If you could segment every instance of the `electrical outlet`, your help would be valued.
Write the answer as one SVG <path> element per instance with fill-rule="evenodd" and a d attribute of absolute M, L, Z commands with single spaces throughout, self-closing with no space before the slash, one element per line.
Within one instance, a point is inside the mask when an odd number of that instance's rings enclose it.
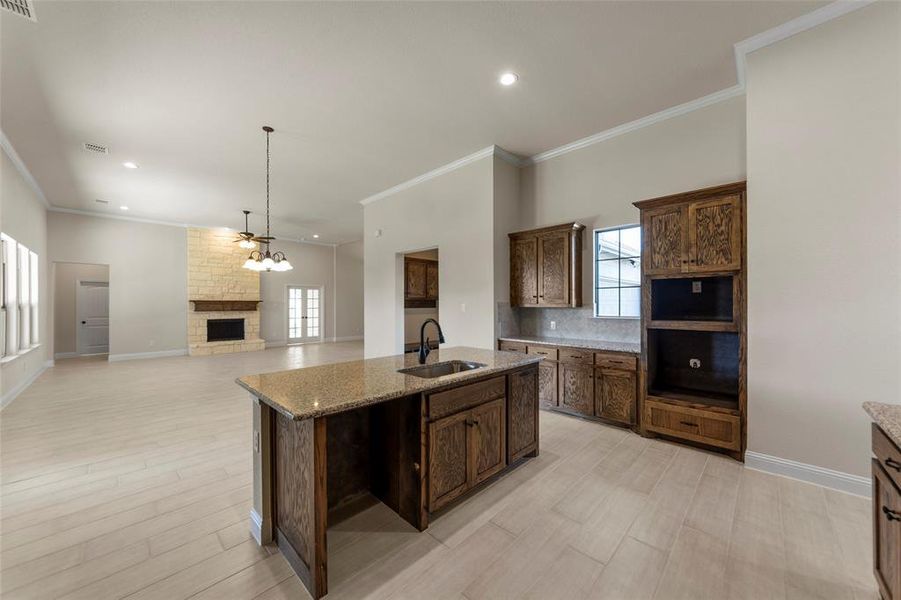
<path fill-rule="evenodd" d="M 253 450 L 256 454 L 260 452 L 260 431 L 253 431 Z"/>
<path fill-rule="evenodd" d="M 550 321 L 550 329 L 552 330 L 556 330 L 556 321 Z"/>
<path fill-rule="evenodd" d="M 699 359 L 695 358 L 691 358 L 689 361 L 689 366 L 693 369 L 699 369 L 701 366 L 701 362 Z"/>
<path fill-rule="evenodd" d="M 692 281 L 692 293 L 697 294 L 703 293 L 702 292 L 702 282 L 700 281 Z"/>

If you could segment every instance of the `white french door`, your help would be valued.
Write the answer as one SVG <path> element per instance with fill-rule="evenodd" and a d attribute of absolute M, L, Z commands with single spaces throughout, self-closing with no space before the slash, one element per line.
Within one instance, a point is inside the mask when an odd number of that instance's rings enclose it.
<path fill-rule="evenodd" d="M 312 286 L 288 286 L 288 343 L 322 342 L 323 332 L 322 308 L 323 304 L 323 288 Z"/>

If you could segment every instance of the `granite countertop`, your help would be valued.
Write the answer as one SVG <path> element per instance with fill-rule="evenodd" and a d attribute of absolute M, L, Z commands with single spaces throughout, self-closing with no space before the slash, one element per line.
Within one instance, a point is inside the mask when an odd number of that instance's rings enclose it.
<path fill-rule="evenodd" d="M 521 336 L 512 336 L 500 337 L 499 339 L 503 341 L 509 341 L 529 343 L 536 343 L 581 348 L 596 350 L 622 352 L 640 354 L 641 350 L 641 344 L 637 342 L 628 342 L 612 341 L 593 339 L 576 339 L 536 336 Z"/>
<path fill-rule="evenodd" d="M 877 425 L 901 448 L 901 404 L 889 404 L 877 402 L 864 402 L 863 407 Z"/>
<path fill-rule="evenodd" d="M 429 379 L 398 373 L 397 369 L 418 366 L 418 355 L 408 354 L 347 362 L 240 377 L 236 380 L 238 384 L 280 412 L 296 420 L 337 413 L 474 379 L 539 362 L 544 357 L 466 347 L 451 347 L 432 351 L 427 358 L 427 364 L 456 360 L 472 361 L 487 365 L 473 370 Z"/>

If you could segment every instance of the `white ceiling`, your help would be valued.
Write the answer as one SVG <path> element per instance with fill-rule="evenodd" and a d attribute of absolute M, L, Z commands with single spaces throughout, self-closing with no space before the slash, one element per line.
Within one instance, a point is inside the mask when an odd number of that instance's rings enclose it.
<path fill-rule="evenodd" d="M 240 227 L 243 207 L 259 213 L 264 207 L 265 160 L 263 124 L 273 125 L 272 190 L 274 229 L 279 236 L 297 238 L 320 234 L 320 241 L 343 242 L 362 237 L 362 199 L 492 144 L 526 157 L 736 84 L 732 44 L 822 6 L 823 2 L 731 2 L 311 3 L 249 2 L 37 2 L 37 23 L 2 13 L 0 125 L 53 206 L 120 214 L 119 204 L 130 206 L 128 216 L 214 226 Z M 497 85 L 497 74 L 510 68 L 521 76 L 511 89 Z M 91 154 L 81 148 L 84 141 L 110 146 L 109 155 Z M 250 229 L 260 232 L 263 218 L 255 214 Z M 137 171 L 121 167 L 126 159 L 139 163 Z"/>

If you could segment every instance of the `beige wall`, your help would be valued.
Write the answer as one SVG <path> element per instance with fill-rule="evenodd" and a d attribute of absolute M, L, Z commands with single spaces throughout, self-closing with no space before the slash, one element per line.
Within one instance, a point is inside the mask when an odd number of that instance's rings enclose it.
<path fill-rule="evenodd" d="M 47 212 L 41 200 L 27 183 L 4 151 L 0 153 L 0 231 L 7 234 L 39 255 L 39 340 L 40 346 L 0 366 L 0 406 L 4 406 L 32 380 L 45 366 L 51 355 L 50 350 L 49 315 L 48 270 L 47 233 L 46 228 Z"/>
<path fill-rule="evenodd" d="M 324 328 L 324 341 L 330 341 L 335 335 L 335 248 L 326 245 L 297 243 L 279 240 L 272 245 L 272 250 L 280 250 L 285 252 L 294 269 L 286 272 L 270 272 L 261 274 L 261 296 L 263 301 L 261 305 L 262 335 L 269 345 L 285 344 L 287 337 L 287 286 L 292 285 L 323 286 L 325 300 L 322 305 Z"/>
<path fill-rule="evenodd" d="M 523 224 L 530 221 L 523 211 L 521 200 L 521 169 L 496 156 L 494 162 L 493 192 L 494 196 L 493 232 L 494 238 L 493 258 L 494 262 L 494 295 L 495 301 L 493 305 L 494 315 L 494 338 L 502 334 L 498 312 L 498 303 L 504 303 L 509 313 L 510 278 L 509 233 L 523 229 Z"/>
<path fill-rule="evenodd" d="M 335 298 L 336 336 L 338 340 L 362 339 L 364 332 L 363 258 L 364 250 L 363 240 L 340 245 L 335 248 L 335 280 L 336 294 Z"/>
<path fill-rule="evenodd" d="M 522 170 L 522 203 L 524 227 L 552 225 L 576 220 L 587 227 L 583 235 L 583 303 L 590 308 L 593 304 L 592 279 L 592 229 L 638 223 L 639 213 L 632 203 L 639 200 L 745 179 L 745 103 L 743 97 L 737 97 L 541 162 Z"/>
<path fill-rule="evenodd" d="M 489 156 L 364 207 L 364 241 L 365 355 L 369 357 L 397 354 L 403 351 L 404 333 L 403 283 L 403 253 L 438 247 L 440 255 L 439 283 L 441 302 L 441 319 L 448 345 L 465 345 L 493 348 L 494 281 L 493 260 L 493 157 Z M 381 230 L 381 237 L 375 237 L 376 230 Z"/>
<path fill-rule="evenodd" d="M 897 403 L 901 400 L 901 241 L 901 204 L 899 132 L 899 73 L 901 4 L 890 2 L 872 5 L 749 55 L 748 65 L 749 291 L 749 450 L 863 476 L 869 474 L 869 422 L 859 405 L 866 400 Z"/>
<path fill-rule="evenodd" d="M 63 355 L 71 355 L 77 353 L 76 326 L 77 307 L 76 302 L 76 289 L 79 281 L 86 281 L 109 282 L 109 265 L 84 264 L 76 263 L 54 263 L 53 268 L 53 330 L 54 342 L 53 347 L 54 357 L 59 358 Z"/>
<path fill-rule="evenodd" d="M 50 212 L 47 217 L 48 259 L 54 262 L 69 262 L 109 264 L 110 288 L 110 357 L 145 353 L 186 351 L 187 311 L 186 230 L 180 227 L 152 224 L 55 212 Z"/>

